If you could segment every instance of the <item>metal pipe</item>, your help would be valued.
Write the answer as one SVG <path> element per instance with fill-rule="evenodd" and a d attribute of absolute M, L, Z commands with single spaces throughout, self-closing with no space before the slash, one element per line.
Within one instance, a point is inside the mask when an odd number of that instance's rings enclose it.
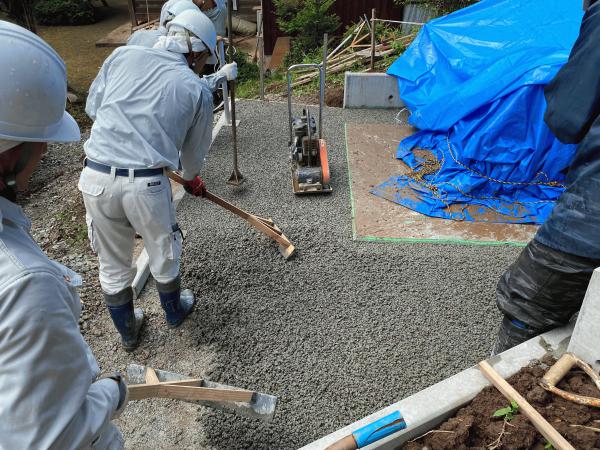
<path fill-rule="evenodd" d="M 319 139 L 322 139 L 323 129 L 323 106 L 325 102 L 326 76 L 327 65 L 328 55 L 328 35 L 327 33 L 324 34 L 323 51 L 323 60 L 321 65 L 320 74 L 320 93 L 319 116 Z"/>
<path fill-rule="evenodd" d="M 233 80 L 229 82 L 229 89 L 231 100 L 230 110 L 233 147 L 233 160 L 234 166 L 232 174 L 227 183 L 236 186 L 241 184 L 244 179 L 238 168 L 238 158 L 237 135 L 236 109 L 235 100 L 236 82 Z M 228 0 L 228 29 L 229 47 L 228 51 L 230 62 L 233 62 L 234 58 L 233 37 L 232 25 L 233 7 L 232 0 Z"/>
<path fill-rule="evenodd" d="M 264 100 L 265 91 L 264 74 L 264 45 L 263 22 L 263 18 L 262 9 L 257 12 L 257 23 L 259 52 L 259 56 L 260 62 L 259 61 L 260 75 L 260 99 Z"/>

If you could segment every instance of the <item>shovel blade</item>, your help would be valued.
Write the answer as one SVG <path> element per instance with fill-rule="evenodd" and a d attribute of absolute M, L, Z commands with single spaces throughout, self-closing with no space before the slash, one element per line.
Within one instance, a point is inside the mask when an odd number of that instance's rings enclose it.
<path fill-rule="evenodd" d="M 251 403 L 237 402 L 195 401 L 190 401 L 190 403 L 198 404 L 247 417 L 257 418 L 268 422 L 272 420 L 275 413 L 277 402 L 277 397 L 267 394 L 256 392 Z M 146 366 L 131 364 L 127 368 L 127 375 L 128 383 L 133 384 L 141 384 L 145 383 Z M 179 381 L 191 378 L 175 373 L 155 369 L 159 382 Z M 202 387 L 224 389 L 240 389 L 235 387 L 204 380 Z"/>

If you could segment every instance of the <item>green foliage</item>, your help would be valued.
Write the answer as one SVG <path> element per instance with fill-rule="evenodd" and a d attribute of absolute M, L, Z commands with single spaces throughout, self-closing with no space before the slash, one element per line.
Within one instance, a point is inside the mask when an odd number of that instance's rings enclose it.
<path fill-rule="evenodd" d="M 281 30 L 289 34 L 295 38 L 293 44 L 296 48 L 292 50 L 295 54 L 292 60 L 299 58 L 301 53 L 306 53 L 317 48 L 321 47 L 324 33 L 331 33 L 335 31 L 339 28 L 341 23 L 339 17 L 334 14 L 328 14 L 328 11 L 335 2 L 335 0 L 273 0 L 276 12 L 278 25 Z"/>
<path fill-rule="evenodd" d="M 552 444 L 553 443 L 547 442 L 546 442 L 544 446 L 545 449 L 548 450 L 555 450 Z"/>
<path fill-rule="evenodd" d="M 234 60 L 237 64 L 238 68 L 238 73 L 237 82 L 240 83 L 251 80 L 258 80 L 260 73 L 260 71 L 257 65 L 250 62 L 248 54 L 242 51 L 238 50 L 234 56 Z"/>
<path fill-rule="evenodd" d="M 492 418 L 503 418 L 507 421 L 510 422 L 518 412 L 519 408 L 518 404 L 513 400 L 512 400 L 510 405 L 504 408 L 499 409 L 493 413 Z"/>
<path fill-rule="evenodd" d="M 96 21 L 95 10 L 90 0 L 40 0 L 36 2 L 34 9 L 35 15 L 39 23 L 46 25 L 81 25 L 94 23 Z"/>
<path fill-rule="evenodd" d="M 394 3 L 398 5 L 417 4 L 417 3 L 421 5 L 427 9 L 432 9 L 436 11 L 439 15 L 444 15 L 455 11 L 475 3 L 479 0 L 394 0 Z"/>

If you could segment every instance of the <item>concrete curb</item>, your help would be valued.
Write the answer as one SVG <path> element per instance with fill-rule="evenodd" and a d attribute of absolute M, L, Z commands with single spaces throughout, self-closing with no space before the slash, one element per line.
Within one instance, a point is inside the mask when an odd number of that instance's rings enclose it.
<path fill-rule="evenodd" d="M 402 400 L 314 442 L 305 446 L 300 450 L 321 450 L 362 427 L 398 410 L 402 412 L 408 428 L 363 448 L 367 450 L 381 449 L 392 450 L 412 439 L 421 435 L 430 430 L 452 415 L 461 407 L 473 399 L 482 389 L 490 384 L 476 367 L 472 367 Z M 503 353 L 487 360 L 504 378 L 510 377 L 534 359 L 540 359 L 549 353 L 558 357 L 566 351 L 572 331 L 573 325 L 550 331 Z"/>
<path fill-rule="evenodd" d="M 568 350 L 591 364 L 596 371 L 600 371 L 600 327 L 597 325 L 600 324 L 600 268 L 595 270 L 590 281 L 582 307 L 569 345 Z"/>
<path fill-rule="evenodd" d="M 355 108 L 399 109 L 405 106 L 399 95 L 397 79 L 384 73 L 361 73 L 345 72 L 344 108 L 350 109 Z"/>

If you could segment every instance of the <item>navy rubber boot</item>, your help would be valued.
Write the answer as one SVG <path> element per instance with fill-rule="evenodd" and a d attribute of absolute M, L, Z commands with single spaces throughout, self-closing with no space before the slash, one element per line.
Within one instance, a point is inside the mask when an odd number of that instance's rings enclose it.
<path fill-rule="evenodd" d="M 143 309 L 139 308 L 134 309 L 133 300 L 133 292 L 130 287 L 114 295 L 104 294 L 105 301 L 109 310 L 112 319 L 115 326 L 121 337 L 123 347 L 128 353 L 138 348 L 140 332 L 144 321 Z"/>
<path fill-rule="evenodd" d="M 159 294 L 161 305 L 165 313 L 165 318 L 167 323 L 171 328 L 175 328 L 181 325 L 187 316 L 192 312 L 195 305 L 195 301 L 193 293 L 189 290 L 181 291 L 180 284 L 180 278 L 178 277 L 170 283 L 162 283 L 156 282 L 157 289 Z"/>
<path fill-rule="evenodd" d="M 542 330 L 535 330 L 529 327 L 525 323 L 504 315 L 491 356 L 495 356 L 528 340 L 542 333 Z"/>

